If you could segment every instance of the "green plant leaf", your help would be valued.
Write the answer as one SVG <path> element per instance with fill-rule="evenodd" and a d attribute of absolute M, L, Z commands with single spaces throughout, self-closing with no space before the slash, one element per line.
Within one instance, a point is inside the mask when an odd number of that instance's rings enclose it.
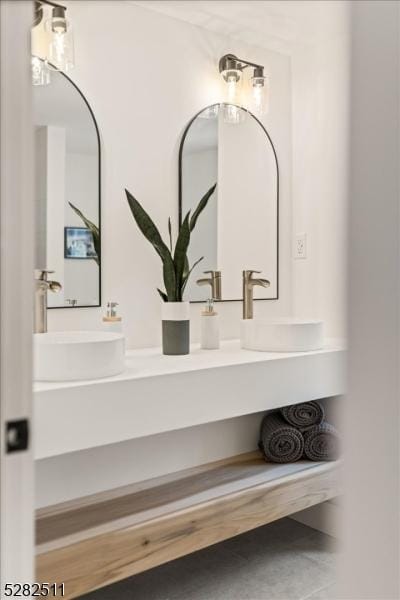
<path fill-rule="evenodd" d="M 176 290 L 176 278 L 174 264 L 173 259 L 169 253 L 169 258 L 163 261 L 163 278 L 168 300 L 169 302 L 173 302 L 178 301 Z"/>
<path fill-rule="evenodd" d="M 172 232 L 171 219 L 169 216 L 168 221 L 168 231 L 169 235 L 170 249 L 171 254 L 172 252 L 172 244 L 173 246 L 172 237 Z"/>
<path fill-rule="evenodd" d="M 182 288 L 185 266 L 187 259 L 187 251 L 190 240 L 190 228 L 189 224 L 190 216 L 190 211 L 186 216 L 180 228 L 174 252 L 174 260 L 176 280 L 176 294 L 178 302 L 182 300 Z"/>
<path fill-rule="evenodd" d="M 162 239 L 158 230 L 151 218 L 136 199 L 132 195 L 129 191 L 125 189 L 129 205 L 133 216 L 140 230 L 145 237 L 153 246 L 163 263 L 163 275 L 168 301 L 176 301 L 176 283 L 174 262 L 170 251 Z"/>
<path fill-rule="evenodd" d="M 156 226 L 148 214 L 128 190 L 125 190 L 130 208 L 133 216 L 140 230 L 147 240 L 152 244 L 156 251 L 162 259 L 169 253 L 168 247 L 164 243 Z"/>
<path fill-rule="evenodd" d="M 190 269 L 189 265 L 189 261 L 187 256 L 186 254 L 184 267 L 183 274 L 183 279 L 187 279 L 185 278 L 188 276 Z"/>
<path fill-rule="evenodd" d="M 190 231 L 193 231 L 197 222 L 197 220 L 201 213 L 203 211 L 207 204 L 210 198 L 214 192 L 217 184 L 215 183 L 206 193 L 200 201 L 191 218 L 190 223 Z"/>
<path fill-rule="evenodd" d="M 204 259 L 204 256 L 203 256 L 197 260 L 188 271 L 184 279 L 182 287 L 182 296 L 183 298 L 183 293 L 186 287 L 188 281 L 192 272 L 197 265 Z"/>
<path fill-rule="evenodd" d="M 68 203 L 72 209 L 81 219 L 85 225 L 90 231 L 92 234 L 94 248 L 96 253 L 96 257 L 91 257 L 99 266 L 100 262 L 100 248 L 101 250 L 100 233 L 99 228 L 84 215 L 79 209 L 70 202 Z"/>
<path fill-rule="evenodd" d="M 157 289 L 157 290 L 159 294 L 164 302 L 168 302 L 168 298 L 167 294 L 158 288 Z"/>

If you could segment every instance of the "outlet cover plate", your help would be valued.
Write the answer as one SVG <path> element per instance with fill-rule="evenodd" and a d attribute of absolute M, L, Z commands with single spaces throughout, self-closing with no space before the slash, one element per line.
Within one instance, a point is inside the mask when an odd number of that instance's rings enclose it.
<path fill-rule="evenodd" d="M 303 259 L 307 258 L 307 237 L 306 233 L 298 233 L 295 235 L 294 246 L 294 258 L 297 259 Z"/>

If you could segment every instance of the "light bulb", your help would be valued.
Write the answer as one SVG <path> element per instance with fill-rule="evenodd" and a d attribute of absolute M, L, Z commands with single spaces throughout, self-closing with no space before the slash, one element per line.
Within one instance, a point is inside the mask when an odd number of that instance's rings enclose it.
<path fill-rule="evenodd" d="M 66 20 L 64 7 L 54 7 L 52 17 L 46 23 L 46 29 L 49 35 L 50 41 L 47 56 L 47 63 L 49 68 L 55 70 L 69 71 L 74 65 L 74 48 L 72 30 L 70 22 Z"/>
<path fill-rule="evenodd" d="M 237 80 L 233 77 L 229 77 L 227 80 L 227 98 L 228 102 L 232 103 L 235 101 L 237 93 L 237 89 L 236 84 L 237 86 Z"/>
<path fill-rule="evenodd" d="M 258 116 L 264 116 L 268 111 L 268 93 L 267 78 L 263 74 L 263 70 L 260 68 L 256 68 L 254 71 L 254 75 L 251 79 L 252 87 L 252 95 L 251 108 L 253 113 Z"/>
<path fill-rule="evenodd" d="M 31 60 L 32 78 L 32 84 L 35 86 L 44 85 L 48 85 L 50 82 L 50 73 L 44 61 L 36 56 L 32 56 Z"/>
<path fill-rule="evenodd" d="M 239 123 L 244 120 L 245 112 L 240 107 L 241 103 L 242 81 L 242 70 L 230 68 L 225 70 L 221 73 L 226 84 L 225 97 L 225 101 L 223 104 L 223 118 L 226 123 L 235 124 Z"/>
<path fill-rule="evenodd" d="M 225 99 L 227 103 L 232 104 L 240 104 L 241 96 L 242 81 L 241 72 L 239 69 L 228 69 L 223 71 L 222 72 L 222 76 L 226 84 L 226 88 Z"/>

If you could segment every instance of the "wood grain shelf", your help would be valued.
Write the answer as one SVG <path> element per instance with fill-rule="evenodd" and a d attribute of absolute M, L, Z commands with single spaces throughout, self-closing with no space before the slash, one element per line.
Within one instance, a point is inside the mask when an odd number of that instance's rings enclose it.
<path fill-rule="evenodd" d="M 255 452 L 204 465 L 111 491 L 39 510 L 37 516 L 37 582 L 65 582 L 66 599 L 70 599 L 138 573 L 334 497 L 339 493 L 336 463 L 312 463 L 304 461 L 288 465 L 269 465 Z"/>

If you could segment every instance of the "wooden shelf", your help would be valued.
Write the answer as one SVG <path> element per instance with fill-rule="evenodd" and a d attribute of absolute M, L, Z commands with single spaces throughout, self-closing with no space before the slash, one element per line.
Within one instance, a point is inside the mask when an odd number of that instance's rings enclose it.
<path fill-rule="evenodd" d="M 314 463 L 303 461 L 287 465 L 266 464 L 257 452 L 234 457 L 100 494 L 40 510 L 37 514 L 37 582 L 65 582 L 66 599 L 70 599 L 138 573 L 334 497 L 339 494 L 336 463 Z"/>

